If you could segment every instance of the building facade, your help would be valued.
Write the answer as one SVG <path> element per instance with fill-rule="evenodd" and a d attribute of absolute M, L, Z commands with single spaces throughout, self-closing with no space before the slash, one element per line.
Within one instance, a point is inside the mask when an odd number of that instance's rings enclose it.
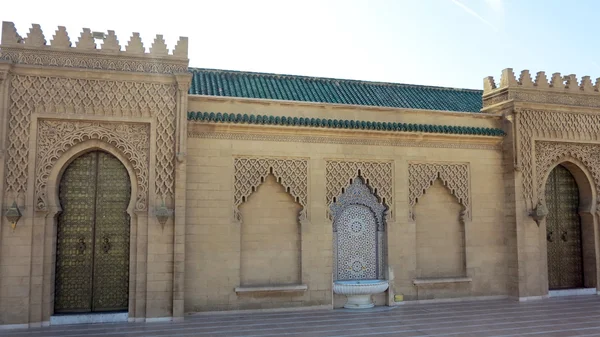
<path fill-rule="evenodd" d="M 587 77 L 531 75 L 525 69 L 518 78 L 511 69 L 505 69 L 499 81 L 485 77 L 483 90 L 473 90 L 189 68 L 186 38 L 181 38 L 171 53 L 159 34 L 147 52 L 136 32 L 122 49 L 113 31 L 99 35 L 85 28 L 78 38 L 70 38 L 64 27 L 45 35 L 37 24 L 22 39 L 11 22 L 3 22 L 0 49 L 0 322 L 5 328 L 46 325 L 67 314 L 119 312 L 129 321 L 181 320 L 186 314 L 214 311 L 256 309 L 339 308 L 347 299 L 332 292 L 333 280 L 359 278 L 389 280 L 389 290 L 373 297 L 377 305 L 389 306 L 435 300 L 512 298 L 526 300 L 573 292 L 596 294 L 599 268 L 597 195 L 600 183 L 600 83 Z M 357 238 L 340 226 L 357 220 Z M 351 198 L 346 195 L 355 189 L 363 191 Z"/>

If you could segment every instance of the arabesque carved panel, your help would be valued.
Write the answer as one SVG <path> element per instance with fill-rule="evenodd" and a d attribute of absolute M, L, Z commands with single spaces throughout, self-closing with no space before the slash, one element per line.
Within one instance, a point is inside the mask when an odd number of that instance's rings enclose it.
<path fill-rule="evenodd" d="M 135 170 L 138 184 L 138 192 L 136 198 L 136 210 L 147 210 L 149 163 L 149 124 L 111 123 L 53 120 L 38 120 L 38 137 L 36 171 L 35 194 L 36 209 L 42 211 L 47 209 L 47 181 L 50 173 L 55 163 L 65 151 L 74 145 L 89 139 L 98 139 L 113 145 L 120 150 L 129 160 Z"/>
<path fill-rule="evenodd" d="M 575 159 L 582 163 L 589 171 L 594 181 L 593 182 L 600 193 L 600 144 L 581 144 L 560 142 L 540 141 L 535 141 L 536 165 L 536 186 L 538 199 L 545 200 L 545 192 L 546 178 L 552 169 L 564 159 Z"/>
<path fill-rule="evenodd" d="M 28 159 L 31 117 L 32 113 L 73 114 L 104 116 L 145 117 L 155 117 L 157 122 L 156 129 L 156 173 L 155 186 L 158 197 L 172 196 L 174 188 L 174 166 L 176 89 L 174 85 L 120 81 L 111 81 L 19 75 L 13 75 L 11 79 L 11 85 L 9 119 L 9 146 L 8 150 L 6 188 L 7 192 L 24 192 L 27 185 Z"/>
<path fill-rule="evenodd" d="M 537 147 L 537 139 L 541 138 L 548 139 L 579 141 L 583 143 L 591 141 L 600 141 L 600 115 L 577 113 L 560 113 L 548 111 L 528 110 L 518 112 L 517 132 L 518 136 L 518 165 L 522 171 L 523 195 L 528 209 L 533 209 L 543 194 L 539 194 L 542 174 L 541 168 L 536 170 L 536 160 L 547 161 L 544 156 L 551 156 L 555 154 L 544 154 L 536 152 L 536 157 L 534 157 L 534 146 Z M 570 155 L 583 161 L 581 158 L 575 156 L 578 151 L 580 156 L 588 145 L 582 144 L 563 144 L 561 150 L 568 148 L 574 149 L 579 147 L 583 150 L 571 151 Z M 549 145 L 542 145 L 541 152 Z M 592 157 L 585 160 L 594 160 Z"/>
<path fill-rule="evenodd" d="M 308 160 L 303 158 L 250 157 L 238 157 L 234 159 L 234 217 L 237 221 L 242 222 L 241 215 L 238 208 L 264 181 L 269 174 L 273 174 L 277 180 L 286 190 L 303 208 L 300 215 L 300 220 L 307 219 L 308 187 Z"/>
<path fill-rule="evenodd" d="M 409 163 L 408 172 L 409 170 L 409 219 L 413 221 L 415 220 L 414 208 L 418 200 L 435 181 L 438 177 L 450 191 L 458 200 L 458 201 L 464 208 L 462 216 L 463 220 L 471 218 L 470 173 L 468 164 L 464 163 Z"/>
<path fill-rule="evenodd" d="M 379 198 L 381 203 L 385 205 L 388 209 L 388 214 L 392 216 L 393 202 L 393 163 L 390 161 L 357 161 L 335 160 L 326 160 L 326 202 L 329 208 L 350 184 L 352 180 L 359 176 L 363 178 L 366 184 L 373 190 L 373 194 Z M 328 212 L 330 220 L 332 218 L 330 212 Z"/>

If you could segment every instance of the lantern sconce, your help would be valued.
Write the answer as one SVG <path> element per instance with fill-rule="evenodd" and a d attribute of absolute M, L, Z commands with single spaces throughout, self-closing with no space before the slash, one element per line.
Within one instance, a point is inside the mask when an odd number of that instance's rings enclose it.
<path fill-rule="evenodd" d="M 169 218 L 173 213 L 173 210 L 168 209 L 165 204 L 164 199 L 162 203 L 158 208 L 156 208 L 154 213 L 157 218 L 158 221 L 161 225 L 164 230 L 164 226 Z"/>
<path fill-rule="evenodd" d="M 539 227 L 540 226 L 540 222 L 547 216 L 549 212 L 544 203 L 540 200 L 535 208 L 531 211 L 529 215 L 531 216 L 538 226 Z"/>
<path fill-rule="evenodd" d="M 16 227 L 16 225 L 18 221 L 22 216 L 22 214 L 15 200 L 13 203 L 11 207 L 6 210 L 5 215 L 5 216 L 10 223 L 13 230 L 14 231 Z"/>

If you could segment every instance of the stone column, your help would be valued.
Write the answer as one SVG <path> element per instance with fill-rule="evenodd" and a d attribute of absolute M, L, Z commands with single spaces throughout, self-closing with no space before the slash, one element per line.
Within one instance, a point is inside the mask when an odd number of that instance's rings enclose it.
<path fill-rule="evenodd" d="M 191 74 L 179 74 L 175 76 L 177 84 L 177 104 L 176 127 L 176 144 L 175 191 L 173 247 L 173 320 L 183 319 L 184 315 L 185 277 L 185 258 L 186 194 L 186 160 L 187 138 L 187 120 L 188 92 L 191 81 Z"/>

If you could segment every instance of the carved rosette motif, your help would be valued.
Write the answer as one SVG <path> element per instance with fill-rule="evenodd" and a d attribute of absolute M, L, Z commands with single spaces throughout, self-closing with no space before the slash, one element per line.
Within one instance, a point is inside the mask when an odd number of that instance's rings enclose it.
<path fill-rule="evenodd" d="M 420 197 L 425 193 L 428 188 L 432 186 L 436 179 L 440 179 L 464 208 L 462 215 L 462 221 L 471 219 L 470 173 L 468 164 L 464 163 L 409 163 L 408 172 L 409 170 L 409 219 L 415 222 L 414 208 Z"/>
<path fill-rule="evenodd" d="M 560 163 L 561 160 L 571 158 L 575 159 L 582 163 L 588 170 L 591 174 L 599 194 L 600 192 L 600 145 L 596 144 L 579 144 L 558 142 L 540 141 L 535 142 L 537 187 L 538 200 L 545 202 L 545 179 L 553 168 Z"/>
<path fill-rule="evenodd" d="M 562 144 L 560 150 L 571 148 L 570 152 L 564 154 L 572 156 L 587 164 L 594 158 L 576 157 L 583 155 L 584 151 L 589 151 L 591 144 L 581 144 L 590 141 L 600 141 L 600 116 L 592 114 L 574 113 L 559 113 L 547 111 L 529 110 L 518 111 L 518 161 L 522 171 L 523 193 L 527 208 L 531 210 L 535 207 L 542 195 L 539 186 L 545 182 L 538 181 L 543 178 L 543 168 L 537 168 L 537 161 L 545 162 L 549 160 L 543 156 L 553 156 L 553 154 L 538 154 L 537 149 L 538 139 L 549 139 L 579 141 L 580 144 Z M 541 147 L 540 152 L 550 145 L 546 144 Z M 594 172 L 593 165 L 587 168 Z M 534 145 L 536 149 L 534 158 Z"/>
<path fill-rule="evenodd" d="M 308 160 L 303 158 L 286 158 L 264 157 L 238 157 L 234 159 L 234 218 L 238 223 L 242 223 L 242 217 L 238 207 L 246 201 L 251 194 L 262 184 L 269 174 L 273 174 L 276 179 L 295 200 L 298 203 L 303 207 L 299 217 L 300 221 L 307 220 L 308 190 Z"/>
<path fill-rule="evenodd" d="M 328 208 L 332 206 L 351 182 L 359 176 L 364 179 L 365 184 L 373 190 L 373 194 L 379 198 L 381 203 L 387 207 L 389 216 L 392 216 L 393 194 L 393 163 L 390 161 L 356 161 L 334 160 L 326 160 L 326 201 Z M 333 217 L 329 210 L 328 216 L 332 221 Z"/>
<path fill-rule="evenodd" d="M 9 120 L 9 141 L 7 165 L 7 192 L 24 192 L 27 185 L 28 162 L 31 113 L 76 114 L 90 116 L 141 117 L 155 117 L 157 122 L 156 129 L 156 173 L 155 186 L 158 197 L 172 197 L 174 189 L 175 113 L 176 104 L 175 97 L 176 89 L 174 85 L 120 81 L 112 81 L 18 75 L 13 75 L 11 81 Z"/>
<path fill-rule="evenodd" d="M 136 210 L 146 210 L 148 197 L 148 160 L 150 143 L 149 142 L 149 124 L 110 123 L 69 121 L 40 120 L 38 124 L 38 136 L 35 192 L 36 208 L 39 212 L 47 210 L 47 181 L 50 173 L 55 163 L 65 151 L 77 144 L 90 139 L 97 139 L 108 143 L 119 149 L 129 160 L 135 170 L 138 188 L 135 207 Z"/>

